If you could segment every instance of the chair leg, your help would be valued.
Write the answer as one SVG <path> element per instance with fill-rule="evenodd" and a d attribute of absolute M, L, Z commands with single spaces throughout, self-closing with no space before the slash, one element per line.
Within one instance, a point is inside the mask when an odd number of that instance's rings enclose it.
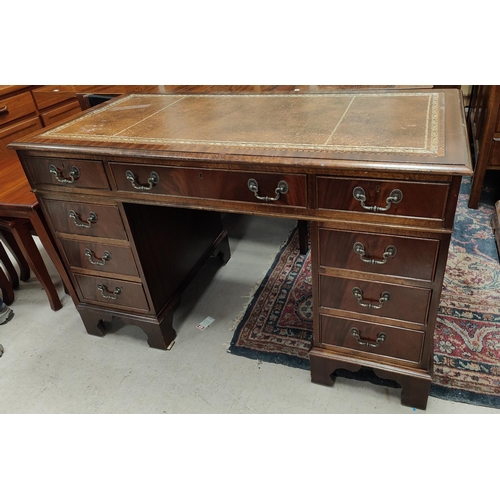
<path fill-rule="evenodd" d="M 59 274 L 63 283 L 66 293 L 70 295 L 75 305 L 79 304 L 79 300 L 73 284 L 65 268 L 60 255 L 58 251 L 54 240 L 49 231 L 46 221 L 38 206 L 38 209 L 30 213 L 30 221 L 40 241 Z"/>
<path fill-rule="evenodd" d="M 14 291 L 11 283 L 1 268 L 0 269 L 0 289 L 2 292 L 2 299 L 5 304 L 10 305 L 14 300 Z"/>
<path fill-rule="evenodd" d="M 36 244 L 35 243 L 31 234 L 31 225 L 27 219 L 19 219 L 16 223 L 11 225 L 11 229 L 14 236 L 30 267 L 35 274 L 45 291 L 47 295 L 51 308 L 55 311 L 59 310 L 62 306 L 57 292 Z"/>
<path fill-rule="evenodd" d="M 0 243 L 0 260 L 3 264 L 9 276 L 11 284 L 13 289 L 17 289 L 19 286 L 19 280 L 16 269 L 14 267 L 2 243 Z"/>
<path fill-rule="evenodd" d="M 24 282 L 28 281 L 30 278 L 30 270 L 29 266 L 20 249 L 15 239 L 10 230 L 0 230 L 0 234 L 4 242 L 7 246 L 15 258 L 19 266 L 20 271 L 19 275 L 19 279 Z"/>

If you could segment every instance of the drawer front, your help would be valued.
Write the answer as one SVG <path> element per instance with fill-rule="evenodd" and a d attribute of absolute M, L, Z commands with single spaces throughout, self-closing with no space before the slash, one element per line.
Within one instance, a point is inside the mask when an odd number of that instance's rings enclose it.
<path fill-rule="evenodd" d="M 375 355 L 386 356 L 416 363 L 420 361 L 424 338 L 423 332 L 386 326 L 362 321 L 332 317 L 320 315 L 320 342 L 325 347 L 332 346 L 370 353 Z"/>
<path fill-rule="evenodd" d="M 56 158 L 34 157 L 30 157 L 25 159 L 25 166 L 27 169 L 31 183 L 35 187 L 42 185 L 56 185 L 64 189 L 70 189 L 74 187 L 81 188 L 87 188 L 101 190 L 108 190 L 110 189 L 102 161 Z"/>
<path fill-rule="evenodd" d="M 12 97 L 0 98 L 0 126 L 15 120 L 36 112 L 36 107 L 30 92 L 26 92 Z"/>
<path fill-rule="evenodd" d="M 498 140 L 493 140 L 493 144 L 491 150 L 490 157 L 488 163 L 488 165 L 496 166 L 500 166 L 500 136 L 497 137 Z"/>
<path fill-rule="evenodd" d="M 318 209 L 336 210 L 396 216 L 414 217 L 443 220 L 449 188 L 449 184 L 443 183 L 427 183 L 390 180 L 352 179 L 317 176 L 317 197 Z"/>
<path fill-rule="evenodd" d="M 61 238 L 60 240 L 70 265 L 75 268 L 85 269 L 102 272 L 106 272 L 131 276 L 139 276 L 133 255 L 131 249 L 128 247 L 97 243 L 98 242 L 87 242 L 65 239 Z"/>
<path fill-rule="evenodd" d="M 265 203 L 280 205 L 303 207 L 307 206 L 306 187 L 306 175 L 242 172 L 238 171 L 216 170 L 116 163 L 110 164 L 119 191 L 136 192 L 148 192 L 152 194 L 163 194 L 175 196 L 234 201 Z M 255 182 L 258 197 L 279 198 L 275 200 L 258 200 L 248 184 L 252 178 Z M 286 182 L 288 192 L 277 194 L 276 190 L 281 183 Z M 149 183 L 149 179 L 154 177 L 153 173 L 158 174 L 158 181 L 155 185 Z M 131 180 L 126 179 L 128 171 L 132 172 Z M 151 184 L 151 189 L 144 190 L 136 188 L 144 187 L 149 188 Z"/>
<path fill-rule="evenodd" d="M 112 238 L 124 240 L 128 240 L 121 216 L 117 207 L 113 206 L 93 204 L 86 204 L 68 201 L 52 200 L 45 200 L 44 205 L 48 213 L 54 227 L 57 232 L 82 235 Z"/>
<path fill-rule="evenodd" d="M 17 161 L 18 157 L 16 151 L 11 149 L 7 149 L 7 145 L 16 140 L 24 136 L 34 132 L 42 128 L 42 125 L 38 117 L 34 117 L 22 121 L 15 124 L 0 128 L 0 162 L 7 161 Z"/>
<path fill-rule="evenodd" d="M 354 279 L 349 279 L 320 275 L 320 306 L 359 313 L 369 314 L 375 316 L 401 320 L 424 325 L 426 322 L 431 295 L 431 290 L 427 289 Z"/>
<path fill-rule="evenodd" d="M 355 232 L 319 228 L 319 262 L 321 266 L 344 269 L 432 281 L 435 274 L 440 240 L 433 239 L 413 238 L 373 233 Z"/>
<path fill-rule="evenodd" d="M 66 103 L 48 111 L 43 111 L 41 114 L 44 125 L 45 126 L 53 125 L 54 124 L 81 112 L 82 111 L 80 105 L 76 99 L 67 103 Z"/>
<path fill-rule="evenodd" d="M 75 274 L 75 277 L 84 299 L 90 301 L 104 304 L 108 307 L 124 307 L 144 311 L 149 311 L 149 308 L 142 284 L 121 280 Z"/>

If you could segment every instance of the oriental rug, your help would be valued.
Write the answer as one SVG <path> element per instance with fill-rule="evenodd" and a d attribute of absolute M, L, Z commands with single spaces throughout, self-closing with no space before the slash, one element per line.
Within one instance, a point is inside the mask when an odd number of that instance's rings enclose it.
<path fill-rule="evenodd" d="M 455 228 L 450 247 L 434 339 L 434 357 L 433 380 L 430 395 L 442 399 L 478 405 L 500 408 L 500 264 L 491 224 L 495 201 L 500 195 L 496 190 L 498 175 L 486 179 L 479 208 L 475 211 L 467 207 L 471 179 L 463 179 L 455 220 Z M 279 252 L 235 330 L 229 351 L 234 354 L 309 370 L 308 353 L 312 344 L 312 293 L 310 251 L 305 256 L 299 253 L 298 234 L 296 228 Z M 369 371 L 354 372 L 336 371 L 337 375 L 394 387 L 399 387 L 396 382 L 379 379 Z"/>

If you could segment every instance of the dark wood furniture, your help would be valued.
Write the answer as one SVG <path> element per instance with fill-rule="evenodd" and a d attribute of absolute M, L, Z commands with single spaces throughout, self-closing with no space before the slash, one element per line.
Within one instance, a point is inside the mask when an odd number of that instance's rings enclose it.
<path fill-rule="evenodd" d="M 0 243 L 0 261 L 4 266 L 9 276 L 8 278 L 0 266 L 0 290 L 2 293 L 2 298 L 3 302 L 9 305 L 13 302 L 14 298 L 14 290 L 19 284 L 17 273 L 6 251 L 1 242 Z"/>
<path fill-rule="evenodd" d="M 311 221 L 314 307 L 314 346 L 310 353 L 312 382 L 331 384 L 335 369 L 357 370 L 364 366 L 401 384 L 403 404 L 425 409 L 431 380 L 434 329 L 461 178 L 472 173 L 461 94 L 456 90 L 411 90 L 331 94 L 235 95 L 129 95 L 90 110 L 77 118 L 35 134 L 13 144 L 44 211 L 78 295 L 77 307 L 89 333 L 102 335 L 113 316 L 142 327 L 151 346 L 167 349 L 173 340 L 172 316 L 184 284 L 205 258 L 222 247 L 223 261 L 228 257 L 227 241 L 218 216 L 219 211 L 255 214 Z"/>
<path fill-rule="evenodd" d="M 474 172 L 469 200 L 469 208 L 478 208 L 486 170 L 500 170 L 500 85 L 481 85 L 473 87 L 467 121 L 473 155 Z"/>
<path fill-rule="evenodd" d="M 500 200 L 496 202 L 495 207 L 495 211 L 492 217 L 492 221 L 491 221 L 497 247 L 497 249 L 500 259 Z"/>

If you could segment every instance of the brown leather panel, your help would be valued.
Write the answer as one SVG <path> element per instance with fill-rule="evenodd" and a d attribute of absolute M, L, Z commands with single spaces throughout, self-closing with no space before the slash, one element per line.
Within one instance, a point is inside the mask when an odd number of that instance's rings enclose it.
<path fill-rule="evenodd" d="M 348 94 L 256 95 L 130 95 L 92 111 L 80 118 L 44 133 L 45 137 L 100 140 L 111 142 L 122 142 L 170 145 L 192 149 L 194 145 L 228 151 L 235 148 L 297 151 L 387 153 L 444 156 L 444 120 L 441 103 L 443 96 L 441 92 L 428 92 L 424 94 L 411 92 L 379 94 L 374 95 L 359 93 Z"/>

